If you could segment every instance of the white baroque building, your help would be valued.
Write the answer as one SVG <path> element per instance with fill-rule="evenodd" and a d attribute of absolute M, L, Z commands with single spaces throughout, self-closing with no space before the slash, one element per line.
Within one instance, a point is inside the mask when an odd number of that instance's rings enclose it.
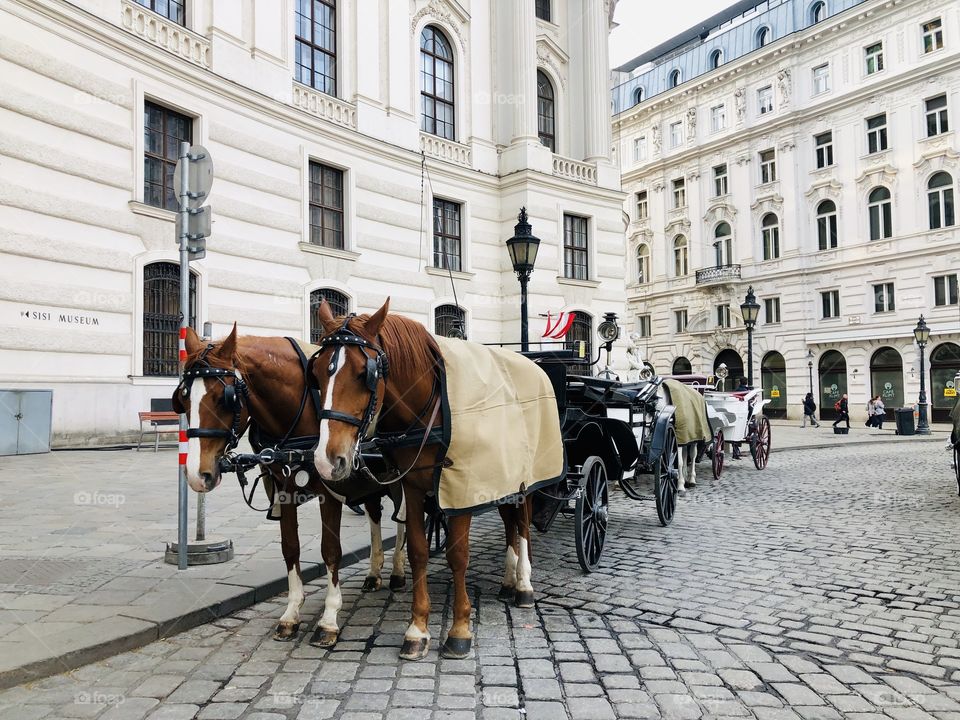
<path fill-rule="evenodd" d="M 646 337 L 646 354 L 659 371 L 711 373 L 724 362 L 734 378 L 746 375 L 747 339 L 739 307 L 751 285 L 761 305 L 753 352 L 754 383 L 761 379 L 774 416 L 801 417 L 800 400 L 811 388 L 827 418 L 840 394 L 849 392 L 852 415 L 863 419 L 868 398 L 880 393 L 889 409 L 917 402 L 920 380 L 920 354 L 912 333 L 922 313 L 931 329 L 925 377 L 934 420 L 942 420 L 956 399 L 953 377 L 960 368 L 960 337 L 957 292 L 960 251 L 956 204 L 960 174 L 960 5 L 952 0 L 746 0 L 615 70 L 613 132 L 621 160 L 628 224 L 628 313 L 635 329 Z"/>
<path fill-rule="evenodd" d="M 624 310 L 623 222 L 619 171 L 612 159 L 607 40 L 615 0 L 320 0 L 223 2 L 210 0 L 5 0 L 0 15 L 0 389 L 52 388 L 54 443 L 68 445 L 129 437 L 153 398 L 169 398 L 175 383 L 178 275 L 171 182 L 178 141 L 187 140 L 209 148 L 216 173 L 211 195 L 214 223 L 205 258 L 194 263 L 193 324 L 210 322 L 216 338 L 237 322 L 241 333 L 310 337 L 313 308 L 324 296 L 348 311 L 369 312 L 390 296 L 392 310 L 417 318 L 440 333 L 461 321 L 471 340 L 512 343 L 519 339 L 519 287 L 504 244 L 523 205 L 542 243 L 530 287 L 531 336 L 538 339 L 543 326 L 539 313 L 577 312 L 573 333 L 589 339 L 602 312 Z M 456 281 L 456 301 L 448 274 L 448 264 Z"/>

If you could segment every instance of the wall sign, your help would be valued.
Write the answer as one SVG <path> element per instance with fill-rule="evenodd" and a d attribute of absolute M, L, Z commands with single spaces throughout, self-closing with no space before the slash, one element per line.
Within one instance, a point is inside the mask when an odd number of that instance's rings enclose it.
<path fill-rule="evenodd" d="M 83 332 L 129 333 L 129 314 L 93 311 L 81 309 L 56 307 L 41 305 L 25 305 L 21 303 L 0 301 L 0 325 L 14 326 L 41 332 L 45 330 L 74 330 Z"/>

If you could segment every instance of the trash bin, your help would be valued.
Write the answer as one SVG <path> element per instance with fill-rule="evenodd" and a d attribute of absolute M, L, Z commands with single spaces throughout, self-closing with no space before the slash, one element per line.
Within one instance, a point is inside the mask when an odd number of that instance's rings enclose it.
<path fill-rule="evenodd" d="M 913 408 L 899 408 L 894 411 L 895 415 L 896 431 L 896 435 L 915 435 L 914 416 Z"/>

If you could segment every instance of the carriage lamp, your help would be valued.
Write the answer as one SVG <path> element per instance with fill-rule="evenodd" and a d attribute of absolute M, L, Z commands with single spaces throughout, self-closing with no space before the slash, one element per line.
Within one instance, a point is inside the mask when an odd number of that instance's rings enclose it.
<path fill-rule="evenodd" d="M 604 320 L 600 324 L 597 331 L 599 338 L 605 343 L 610 345 L 620 337 L 620 328 L 617 322 L 617 314 L 612 312 L 604 313 Z"/>
<path fill-rule="evenodd" d="M 716 377 L 720 379 L 720 387 L 721 391 L 725 390 L 725 383 L 726 379 L 729 375 L 729 369 L 725 363 L 721 363 L 717 368 L 715 372 Z"/>
<path fill-rule="evenodd" d="M 752 336 L 759 314 L 760 306 L 756 299 L 752 286 L 749 286 L 744 302 L 740 306 L 744 324 L 747 330 L 748 338 L 748 346 L 747 359 L 748 367 L 747 386 L 753 388 L 752 359 Z"/>
<path fill-rule="evenodd" d="M 520 282 L 521 288 L 521 350 L 525 352 L 529 350 L 528 312 L 527 305 L 527 284 L 534 267 L 540 239 L 532 235 L 532 227 L 528 220 L 526 209 L 522 207 L 518 216 L 518 222 L 515 226 L 514 236 L 506 241 L 513 268 Z"/>
<path fill-rule="evenodd" d="M 929 340 L 930 334 L 930 330 L 925 321 L 923 315 L 921 315 L 917 325 L 913 331 L 916 342 L 920 350 L 920 388 L 918 402 L 918 422 L 916 430 L 916 434 L 930 434 L 927 416 L 927 401 L 925 383 L 925 347 Z"/>
<path fill-rule="evenodd" d="M 808 368 L 809 380 L 810 393 L 813 394 L 813 362 L 814 354 L 812 349 L 808 349 L 807 356 L 806 354 Z"/>

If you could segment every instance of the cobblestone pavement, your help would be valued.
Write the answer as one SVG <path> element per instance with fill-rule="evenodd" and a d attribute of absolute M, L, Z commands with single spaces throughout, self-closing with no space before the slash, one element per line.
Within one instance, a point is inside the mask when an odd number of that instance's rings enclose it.
<path fill-rule="evenodd" d="M 731 464 L 720 482 L 701 476 L 701 485 L 682 499 L 672 527 L 658 526 L 652 503 L 635 503 L 613 492 L 611 528 L 603 567 L 588 577 L 576 565 L 571 521 L 561 518 L 549 534 L 534 538 L 536 608 L 522 611 L 496 601 L 502 557 L 497 515 L 480 517 L 474 527 L 470 584 L 476 611 L 476 642 L 472 657 L 458 661 L 438 659 L 434 650 L 423 663 L 398 663 L 397 653 L 408 617 L 409 593 L 360 594 L 361 570 L 351 569 L 344 575 L 343 638 L 333 652 L 310 647 L 303 632 L 294 643 L 276 643 L 269 634 L 285 603 L 280 597 L 184 633 L 79 670 L 0 693 L 0 718 L 204 718 L 388 720 L 563 719 L 747 717 L 763 720 L 837 718 L 960 719 L 960 541 L 956 533 L 960 507 L 946 454 L 935 444 L 865 446 L 775 453 L 766 472 L 755 471 L 748 459 Z M 432 563 L 435 649 L 445 614 L 440 602 L 449 594 L 449 575 L 439 558 Z M 310 585 L 304 617 L 317 618 L 322 604 L 322 585 Z"/>

